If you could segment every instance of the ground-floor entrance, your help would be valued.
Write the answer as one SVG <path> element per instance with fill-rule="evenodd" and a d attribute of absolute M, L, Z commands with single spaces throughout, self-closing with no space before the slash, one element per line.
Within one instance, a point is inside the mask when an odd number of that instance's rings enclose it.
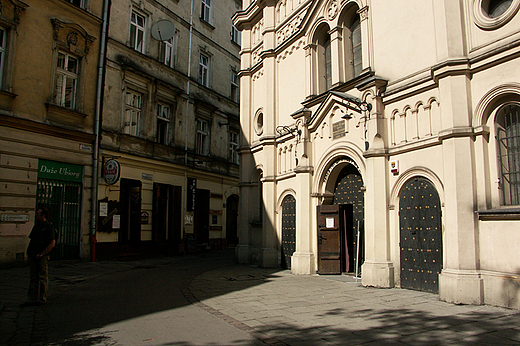
<path fill-rule="evenodd" d="M 442 236 L 441 207 L 438 193 L 434 186 L 429 180 L 422 178 L 414 178 L 407 182 L 401 191 L 399 202 L 400 244 L 401 287 L 409 289 L 439 293 L 439 275 L 442 269 Z"/>
<path fill-rule="evenodd" d="M 363 242 L 364 207 L 364 185 L 362 177 L 358 170 L 352 163 L 344 165 L 336 179 L 332 204 L 318 206 L 317 212 L 318 246 L 318 274 L 338 274 L 345 273 L 360 274 L 360 269 L 364 259 Z"/>

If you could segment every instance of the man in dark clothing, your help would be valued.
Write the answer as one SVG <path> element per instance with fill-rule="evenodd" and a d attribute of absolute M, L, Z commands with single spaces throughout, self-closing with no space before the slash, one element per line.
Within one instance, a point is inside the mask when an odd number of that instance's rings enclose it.
<path fill-rule="evenodd" d="M 45 303 L 47 298 L 48 282 L 48 256 L 50 252 L 54 247 L 56 243 L 55 231 L 52 225 L 48 220 L 50 212 L 47 208 L 40 208 L 36 211 L 35 218 L 35 224 L 29 236 L 30 240 L 27 251 L 30 264 L 30 283 L 28 293 L 28 301 L 22 305 L 28 306 L 31 305 L 40 305 Z"/>

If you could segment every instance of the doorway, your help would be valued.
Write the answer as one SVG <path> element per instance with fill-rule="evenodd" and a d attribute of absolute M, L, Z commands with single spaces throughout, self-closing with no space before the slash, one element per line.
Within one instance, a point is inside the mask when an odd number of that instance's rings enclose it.
<path fill-rule="evenodd" d="M 414 178 L 407 182 L 401 191 L 399 202 L 400 244 L 401 288 L 438 293 L 438 278 L 443 266 L 442 259 L 442 225 L 439 195 L 432 182 L 424 178 Z"/>
<path fill-rule="evenodd" d="M 237 195 L 232 195 L 227 198 L 226 205 L 226 238 L 228 246 L 233 247 L 238 244 L 238 203 L 239 199 Z"/>
<path fill-rule="evenodd" d="M 182 209 L 181 202 L 182 187 L 158 183 L 154 183 L 153 208 L 153 216 L 152 239 L 157 247 L 166 247 L 175 254 L 179 252 L 182 228 L 181 217 L 181 213 Z"/>
<path fill-rule="evenodd" d="M 129 245 L 135 249 L 139 249 L 141 238 L 141 180 L 121 179 L 120 191 L 121 221 L 119 233 L 119 243 L 122 245 Z"/>
<path fill-rule="evenodd" d="M 288 196 L 284 198 L 282 206 L 282 230 L 281 253 L 281 267 L 284 269 L 291 269 L 291 260 L 292 256 L 296 249 L 296 200 L 292 195 L 288 195 Z"/>

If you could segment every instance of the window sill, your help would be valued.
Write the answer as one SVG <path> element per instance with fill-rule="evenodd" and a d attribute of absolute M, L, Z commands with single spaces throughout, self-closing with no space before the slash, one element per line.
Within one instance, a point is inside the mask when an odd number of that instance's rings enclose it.
<path fill-rule="evenodd" d="M 71 109 L 56 105 L 48 103 L 46 103 L 47 111 L 47 119 L 51 121 L 58 122 L 64 124 L 76 126 L 84 120 L 87 116 L 87 115 Z"/>
<path fill-rule="evenodd" d="M 216 29 L 215 28 L 211 23 L 202 18 L 199 18 L 202 23 L 206 25 L 206 26 L 212 30 Z"/>
<path fill-rule="evenodd" d="M 0 91 L 0 109 L 10 111 L 12 111 L 12 104 L 14 100 L 17 96 L 17 94 L 5 91 Z"/>
<path fill-rule="evenodd" d="M 502 220 L 520 220 L 520 207 L 515 207 L 517 208 L 512 208 L 494 209 L 477 211 L 474 213 L 478 214 L 479 220 L 485 221 Z"/>

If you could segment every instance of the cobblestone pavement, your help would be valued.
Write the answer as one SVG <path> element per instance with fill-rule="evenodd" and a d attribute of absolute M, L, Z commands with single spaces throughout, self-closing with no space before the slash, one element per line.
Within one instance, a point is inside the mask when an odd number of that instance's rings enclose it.
<path fill-rule="evenodd" d="M 426 345 L 520 345 L 520 311 L 487 306 L 455 305 L 439 301 L 438 295 L 410 290 L 365 288 L 350 276 L 296 276 L 285 270 L 269 269 L 233 264 L 232 251 L 215 255 L 230 257 L 220 262 L 218 269 L 207 271 L 182 287 L 183 294 L 194 305 L 246 332 L 268 345 Z M 40 307 L 22 307 L 18 305 L 25 300 L 29 271 L 27 267 L 0 269 L 0 345 L 15 346 L 44 345 L 46 340 L 44 310 Z M 153 266 L 175 262 L 181 265 L 187 261 L 198 261 L 197 257 L 158 258 L 129 262 L 51 262 L 50 275 L 50 294 L 58 294 L 73 285 L 105 275 L 144 266 Z M 207 257 L 198 260 L 208 261 Z"/>

